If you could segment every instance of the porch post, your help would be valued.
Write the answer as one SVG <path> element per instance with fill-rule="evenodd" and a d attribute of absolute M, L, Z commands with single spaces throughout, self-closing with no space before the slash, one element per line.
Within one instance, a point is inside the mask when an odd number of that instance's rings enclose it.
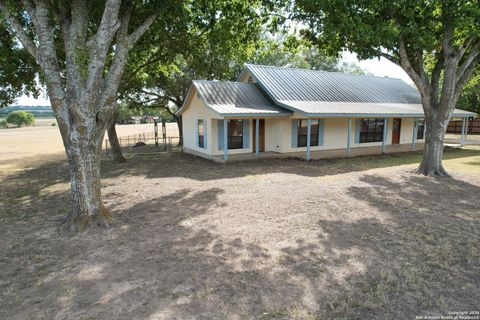
<path fill-rule="evenodd" d="M 461 145 L 465 144 L 464 143 L 465 137 L 465 116 L 462 120 L 462 124 L 461 139 Z"/>
<path fill-rule="evenodd" d="M 469 117 L 466 117 L 466 125 L 465 134 L 465 138 L 469 137 L 468 136 L 468 131 L 469 121 Z"/>
<path fill-rule="evenodd" d="M 224 145 L 223 144 L 224 154 L 224 160 L 227 161 L 228 159 L 228 120 L 226 119 L 224 119 L 224 128 L 223 133 L 224 137 L 223 141 Z"/>
<path fill-rule="evenodd" d="M 350 156 L 350 152 L 351 136 L 352 118 L 348 118 L 348 123 L 347 138 L 347 142 L 346 157 L 349 158 Z"/>
<path fill-rule="evenodd" d="M 418 127 L 417 129 L 418 123 L 417 119 L 414 118 L 413 134 L 412 137 L 412 151 L 415 151 L 416 147 L 417 133 Z"/>
<path fill-rule="evenodd" d="M 259 155 L 259 123 L 260 119 L 256 119 L 255 130 L 255 147 L 256 157 L 260 156 Z"/>
<path fill-rule="evenodd" d="M 307 119 L 307 145 L 306 156 L 306 160 L 309 161 L 310 159 L 310 155 L 311 135 L 311 118 Z"/>
<path fill-rule="evenodd" d="M 388 119 L 386 118 L 384 118 L 383 132 L 382 147 L 382 154 L 386 153 L 385 152 L 386 147 L 387 133 L 387 129 Z"/>

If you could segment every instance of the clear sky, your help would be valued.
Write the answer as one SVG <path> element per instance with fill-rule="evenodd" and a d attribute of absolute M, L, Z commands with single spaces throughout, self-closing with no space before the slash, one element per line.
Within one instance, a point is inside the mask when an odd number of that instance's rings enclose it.
<path fill-rule="evenodd" d="M 385 76 L 393 78 L 399 78 L 410 84 L 414 84 L 409 77 L 400 67 L 389 61 L 384 58 L 376 59 L 378 58 L 372 59 L 359 61 L 354 53 L 345 52 L 342 56 L 343 61 L 351 63 L 354 62 L 358 64 L 361 68 L 370 73 L 376 76 Z M 16 100 L 16 104 L 23 105 L 49 105 L 49 101 L 45 98 L 45 94 L 41 94 L 38 100 L 31 97 L 23 96 Z"/>

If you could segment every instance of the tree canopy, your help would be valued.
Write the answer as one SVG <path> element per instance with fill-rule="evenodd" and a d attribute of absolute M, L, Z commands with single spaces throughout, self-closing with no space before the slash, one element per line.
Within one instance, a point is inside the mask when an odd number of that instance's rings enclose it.
<path fill-rule="evenodd" d="M 442 165 L 444 135 L 451 114 L 480 60 L 480 2 L 476 0 L 463 1 L 449 0 L 402 0 L 386 1 L 378 0 L 368 1 L 346 0 L 298 0 L 290 4 L 293 8 L 293 17 L 302 22 L 305 27 L 300 34 L 321 48 L 333 54 L 346 50 L 354 52 L 362 59 L 377 57 L 384 57 L 400 66 L 410 77 L 420 92 L 426 120 L 427 133 L 423 159 L 418 172 L 430 175 L 448 175 Z"/>
<path fill-rule="evenodd" d="M 36 78 L 38 69 L 33 58 L 18 42 L 15 38 L 6 28 L 3 24 L 0 24 L 0 107 L 4 107 L 13 103 L 15 99 L 24 94 L 38 96 L 38 92 L 36 84 Z"/>

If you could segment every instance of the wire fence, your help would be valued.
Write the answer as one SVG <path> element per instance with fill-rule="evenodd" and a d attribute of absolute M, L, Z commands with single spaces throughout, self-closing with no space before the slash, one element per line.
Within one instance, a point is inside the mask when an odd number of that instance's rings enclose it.
<path fill-rule="evenodd" d="M 156 136 L 154 132 L 144 132 L 138 134 L 120 137 L 118 139 L 121 150 L 123 154 L 128 155 L 143 154 L 152 153 L 171 152 L 180 151 L 182 147 L 179 147 L 179 137 Z M 108 158 L 112 157 L 112 153 L 110 141 L 106 139 L 103 147 L 105 156 Z"/>

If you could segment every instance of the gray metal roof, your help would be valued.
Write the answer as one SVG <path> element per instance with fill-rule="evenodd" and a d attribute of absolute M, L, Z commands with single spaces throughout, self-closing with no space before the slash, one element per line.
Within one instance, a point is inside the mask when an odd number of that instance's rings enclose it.
<path fill-rule="evenodd" d="M 400 79 L 365 75 L 360 75 L 304 69 L 253 65 L 247 65 L 244 71 L 249 71 L 253 77 L 275 103 L 290 110 L 299 112 L 309 116 L 364 116 L 368 115 L 389 116 L 409 116 L 418 117 L 424 115 L 420 94 L 415 88 Z M 477 114 L 456 108 L 451 116 L 474 116 Z"/>
<path fill-rule="evenodd" d="M 421 99 L 417 90 L 400 79 L 322 71 L 293 68 L 276 67 L 256 65 L 247 65 L 246 68 L 251 72 L 253 76 L 271 96 L 274 101 L 318 101 L 341 102 L 360 102 L 383 103 L 403 103 L 414 104 L 421 103 Z"/>
<path fill-rule="evenodd" d="M 423 117 L 424 113 L 422 108 L 420 96 L 417 90 L 400 79 L 301 69 L 253 65 L 247 65 L 243 72 L 250 72 L 257 83 L 226 82 L 214 81 L 193 81 L 192 88 L 195 87 L 206 106 L 222 116 L 276 116 L 289 115 L 293 110 L 310 117 L 349 117 L 380 116 L 391 117 L 400 116 Z M 456 108 L 452 115 L 457 117 L 474 116 L 477 114 Z M 184 105 L 176 114 L 182 114 L 186 106 Z"/>
<path fill-rule="evenodd" d="M 367 116 L 395 116 L 424 117 L 424 112 L 421 104 L 390 103 L 340 102 L 327 102 L 305 101 L 279 101 L 280 104 L 287 104 L 295 109 L 302 110 L 310 116 L 327 117 L 358 116 L 356 117 Z M 476 114 L 470 112 L 458 109 L 454 109 L 452 116 L 472 116 Z"/>
<path fill-rule="evenodd" d="M 234 82 L 208 81 L 193 81 L 193 85 L 197 90 L 201 98 L 207 106 L 219 114 L 224 116 L 235 115 L 266 115 L 288 115 L 292 112 L 277 106 L 272 102 L 260 90 L 257 84 Z"/>

